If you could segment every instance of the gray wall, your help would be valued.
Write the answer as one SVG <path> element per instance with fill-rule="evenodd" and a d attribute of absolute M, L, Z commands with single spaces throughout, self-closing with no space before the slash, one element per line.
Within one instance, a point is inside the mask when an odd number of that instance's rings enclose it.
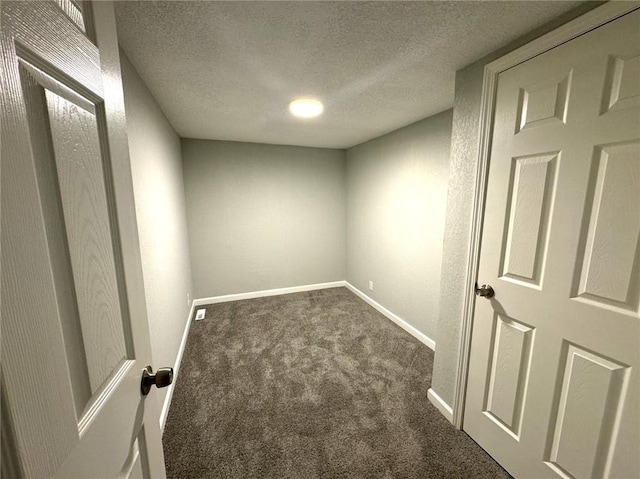
<path fill-rule="evenodd" d="M 465 276 L 470 252 L 468 248 L 471 228 L 472 205 L 475 185 L 475 174 L 477 166 L 477 149 L 479 138 L 479 120 L 484 66 L 494 60 L 600 5 L 603 2 L 589 2 L 567 13 L 470 65 L 456 72 L 450 167 L 444 245 L 440 286 L 440 310 L 436 332 L 437 342 L 432 382 L 432 389 L 448 404 L 452 406 L 457 370 L 463 302 L 463 292 L 466 287 Z"/>
<path fill-rule="evenodd" d="M 444 230 L 452 114 L 449 110 L 347 150 L 347 280 L 354 286 L 432 339 L 436 339 L 443 234 Z M 374 281 L 373 292 L 368 289 L 368 281 Z"/>
<path fill-rule="evenodd" d="M 154 368 L 174 365 L 186 325 L 189 308 L 187 296 L 192 291 L 184 189 L 180 144 L 179 138 L 150 93 L 125 55 L 121 52 L 122 69 L 128 134 L 145 291 Z M 160 411 L 167 393 L 167 389 L 160 389 L 151 396 L 157 398 Z"/>
<path fill-rule="evenodd" d="M 183 139 L 182 145 L 194 290 L 196 298 L 345 280 L 345 196 L 345 152 L 337 150 L 218 141 Z"/>

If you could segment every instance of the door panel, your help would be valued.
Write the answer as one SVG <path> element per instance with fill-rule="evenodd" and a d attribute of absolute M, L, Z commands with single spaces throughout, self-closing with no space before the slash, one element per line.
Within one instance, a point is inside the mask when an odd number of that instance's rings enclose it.
<path fill-rule="evenodd" d="M 493 353 L 491 359 L 489 383 L 486 388 L 487 396 L 485 403 L 485 409 L 490 417 L 500 426 L 517 439 L 520 433 L 522 413 L 533 339 L 535 331 L 533 327 L 520 323 L 514 319 L 495 314 L 492 344 Z"/>
<path fill-rule="evenodd" d="M 640 447 L 639 377 L 640 359 L 640 105 L 640 11 L 635 11 L 500 74 L 498 81 L 482 237 L 478 281 L 494 286 L 495 298 L 476 300 L 464 422 L 464 429 L 515 477 L 550 478 L 640 477 L 637 451 Z"/>
<path fill-rule="evenodd" d="M 112 7 L 108 2 L 78 4 L 71 2 L 2 2 L 2 141 L 1 214 L 2 354 L 3 409 L 13 429 L 14 448 L 18 452 L 20 474 L 30 478 L 55 477 L 64 478 L 119 477 L 135 445 L 136 470 L 145 477 L 164 477 L 164 467 L 155 401 L 145 402 L 140 390 L 141 373 L 151 358 L 126 138 L 118 53 Z"/>
<path fill-rule="evenodd" d="M 612 451 L 613 441 L 619 425 L 620 415 L 629 378 L 629 367 L 619 364 L 574 345 L 566 342 L 562 359 L 565 364 L 559 396 L 552 410 L 552 415 L 556 417 L 550 442 L 551 448 L 547 456 L 547 460 L 557 472 L 574 477 L 602 477 L 608 458 Z"/>
<path fill-rule="evenodd" d="M 605 91 L 603 96 L 602 113 L 628 108 L 640 107 L 640 83 L 637 81 L 640 76 L 640 55 L 623 57 L 612 55 L 609 61 L 609 67 L 607 73 L 607 81 L 605 85 Z"/>
<path fill-rule="evenodd" d="M 46 95 L 54 159 L 56 164 L 60 197 L 63 210 L 76 295 L 85 353 L 92 393 L 96 391 L 119 363 L 126 358 L 123 329 L 123 321 L 117 285 L 106 192 L 102 170 L 103 158 L 101 154 L 96 118 L 93 114 L 47 90 Z"/>
<path fill-rule="evenodd" d="M 530 84 L 520 89 L 519 93 L 518 112 L 517 116 L 519 120 L 516 125 L 515 134 L 527 128 L 533 128 L 545 125 L 566 124 L 569 95 L 571 83 L 572 71 L 566 73 L 562 71 L 558 76 L 560 80 L 550 80 L 547 76 L 539 83 Z"/>
<path fill-rule="evenodd" d="M 541 286 L 542 269 L 547 245 L 547 234 L 550 217 L 550 207 L 554 189 L 556 168 L 559 152 L 546 153 L 514 158 L 511 167 L 512 172 L 508 197 L 509 209 L 507 232 L 502 259 L 503 264 L 502 275 L 538 288 Z"/>
<path fill-rule="evenodd" d="M 73 373 L 76 395 L 86 396 L 88 391 L 94 393 L 125 357 L 125 346 L 113 248 L 109 209 L 113 211 L 113 201 L 107 198 L 102 163 L 109 160 L 102 156 L 96 115 L 96 105 L 67 88 L 31 65 L 24 63 L 20 67 L 25 101 L 30 106 L 27 118 L 32 133 L 31 140 L 32 148 L 40 153 L 37 158 L 38 184 L 43 211 L 51 204 L 58 205 L 56 213 L 45 215 L 47 240 L 60 256 L 52 266 L 57 290 L 63 289 L 71 301 L 61 318 L 65 323 L 65 343 L 73 342 L 73 347 L 67 347 L 68 352 L 76 356 L 73 363 L 84 370 Z M 36 77 L 46 79 L 51 87 L 77 102 L 70 101 L 37 83 Z"/>
<path fill-rule="evenodd" d="M 59 196 L 56 167 L 50 147 L 48 122 L 46 117 L 42 114 L 46 109 L 43 84 L 47 84 L 54 89 L 62 85 L 45 76 L 26 62 L 19 62 L 19 68 L 23 97 L 25 101 L 27 122 L 28 122 L 38 188 L 50 258 L 52 279 L 55 286 L 57 304 L 62 327 L 69 371 L 75 403 L 76 415 L 80 414 L 91 397 L 91 390 L 77 302 L 75 296 L 74 283 L 64 223 L 64 215 Z"/>
<path fill-rule="evenodd" d="M 640 154 L 640 140 L 631 142 L 595 147 L 588 196 L 591 200 L 585 211 L 585 221 L 581 231 L 581 241 L 584 254 L 580 259 L 578 286 L 573 297 L 590 301 L 594 304 L 604 304 L 632 311 L 638 311 L 638 272 L 633 269 L 638 266 L 635 260 L 638 255 L 638 239 L 640 235 Z"/>

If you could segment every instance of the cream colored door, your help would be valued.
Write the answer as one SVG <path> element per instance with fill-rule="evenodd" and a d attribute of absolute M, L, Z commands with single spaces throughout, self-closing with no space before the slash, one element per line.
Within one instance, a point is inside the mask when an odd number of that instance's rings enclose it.
<path fill-rule="evenodd" d="M 68 478 L 165 477 L 156 402 L 144 400 L 140 388 L 142 370 L 151 360 L 125 125 L 123 98 L 113 8 L 109 2 L 84 3 L 62 0 L 47 2 L 2 2 L 2 76 L 0 80 L 2 104 L 1 210 L 2 418 L 2 478 Z"/>
<path fill-rule="evenodd" d="M 469 374 L 463 429 L 516 478 L 640 478 L 640 377 L 640 250 L 640 11 L 636 11 L 500 74 L 498 82 L 478 280 L 495 288 L 495 298 L 477 298 L 473 326 Z"/>

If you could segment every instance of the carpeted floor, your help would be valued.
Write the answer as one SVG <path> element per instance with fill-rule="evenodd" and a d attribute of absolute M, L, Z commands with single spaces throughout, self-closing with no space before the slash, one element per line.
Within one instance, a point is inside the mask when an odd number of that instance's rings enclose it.
<path fill-rule="evenodd" d="M 343 287 L 331 289 L 217 304 L 206 307 L 206 320 L 192 323 L 163 438 L 168 478 L 508 478 L 508 474 L 465 434 L 456 430 L 426 398 L 431 379 L 433 352 Z"/>

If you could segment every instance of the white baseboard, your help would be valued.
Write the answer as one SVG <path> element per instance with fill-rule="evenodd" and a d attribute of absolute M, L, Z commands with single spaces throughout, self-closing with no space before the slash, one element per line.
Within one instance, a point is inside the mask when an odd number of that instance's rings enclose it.
<path fill-rule="evenodd" d="M 159 421 L 161 431 L 163 431 L 167 418 L 179 370 L 186 344 L 194 310 L 196 301 L 194 299 L 190 308 L 189 314 L 181 342 L 173 369 L 173 383 L 167 388 L 167 393 L 161 412 Z"/>
<path fill-rule="evenodd" d="M 435 351 L 436 344 L 434 340 L 418 330 L 401 318 L 384 307 L 349 283 L 345 281 L 344 285 L 351 291 L 373 307 L 388 318 L 406 331 L 424 344 L 432 350 Z"/>
<path fill-rule="evenodd" d="M 449 422 L 453 423 L 453 411 L 452 407 L 447 404 L 432 388 L 430 388 L 427 395 L 430 401 L 440 412 Z"/>
<path fill-rule="evenodd" d="M 338 281 L 334 282 L 322 283 L 290 287 L 250 292 L 211 297 L 205 298 L 201 298 L 194 300 L 194 305 L 197 306 L 227 302 L 264 297 L 281 295 L 293 293 L 341 287 L 345 286 L 345 281 Z"/>

